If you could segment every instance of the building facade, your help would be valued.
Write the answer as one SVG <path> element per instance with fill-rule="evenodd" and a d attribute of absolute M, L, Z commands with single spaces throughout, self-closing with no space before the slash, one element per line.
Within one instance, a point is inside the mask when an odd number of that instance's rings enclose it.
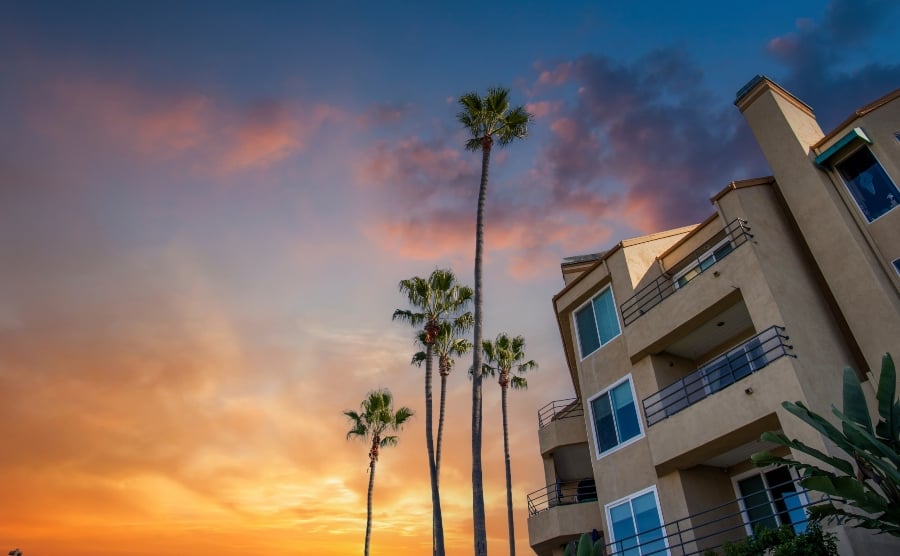
<path fill-rule="evenodd" d="M 566 259 L 561 266 L 565 287 L 552 299 L 576 398 L 549 403 L 539 415 L 539 440 L 547 485 L 528 495 L 530 546 L 541 556 L 562 554 L 564 544 L 585 532 L 597 531 L 608 545 L 606 554 L 696 554 L 748 535 L 756 525 L 805 527 L 805 506 L 816 501 L 814 493 L 803 492 L 788 468 L 754 468 L 748 456 L 772 447 L 760 442 L 760 433 L 776 429 L 826 453 L 837 453 L 820 435 L 781 408 L 783 400 L 801 401 L 819 414 L 830 415 L 831 405 L 841 406 L 843 367 L 856 369 L 872 402 L 883 353 L 900 355 L 900 89 L 863 107 L 826 136 L 807 105 L 767 78 L 757 77 L 739 92 L 736 101 L 770 165 L 774 176 L 732 183 L 712 198 L 713 214 L 700 224 L 623 241 L 605 253 Z M 899 550 L 890 538 L 836 526 L 842 554 L 876 554 Z"/>

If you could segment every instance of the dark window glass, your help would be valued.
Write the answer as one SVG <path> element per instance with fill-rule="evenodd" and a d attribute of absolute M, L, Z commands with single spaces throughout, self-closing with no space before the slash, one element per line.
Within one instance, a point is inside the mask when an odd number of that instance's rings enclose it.
<path fill-rule="evenodd" d="M 598 437 L 599 450 L 601 454 L 619 444 L 616 432 L 615 424 L 608 394 L 605 394 L 592 401 L 592 408 L 594 415 L 596 432 Z"/>
<path fill-rule="evenodd" d="M 594 317 L 592 304 L 588 303 L 584 308 L 577 312 L 575 316 L 579 339 L 580 348 L 582 359 L 600 347 L 600 342 Z"/>
<path fill-rule="evenodd" d="M 866 219 L 871 222 L 900 204 L 900 192 L 890 179 L 882 167 L 867 148 L 861 148 L 835 166 L 845 181 L 850 192 Z"/>

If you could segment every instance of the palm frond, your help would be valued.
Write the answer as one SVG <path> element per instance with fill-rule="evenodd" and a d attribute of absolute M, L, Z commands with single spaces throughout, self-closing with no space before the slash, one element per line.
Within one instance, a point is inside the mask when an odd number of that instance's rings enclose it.
<path fill-rule="evenodd" d="M 424 362 L 425 362 L 427 358 L 427 354 L 421 351 L 415 353 L 412 357 L 411 364 L 416 366 L 421 367 Z"/>
<path fill-rule="evenodd" d="M 395 430 L 399 430 L 408 420 L 414 416 L 414 412 L 409 408 L 404 406 L 398 409 L 394 415 L 392 428 Z"/>
<path fill-rule="evenodd" d="M 384 436 L 379 443 L 380 447 L 396 446 L 398 443 L 398 436 Z"/>
<path fill-rule="evenodd" d="M 512 389 L 522 390 L 527 389 L 528 383 L 527 385 L 527 380 L 523 377 L 516 376 L 512 376 L 510 381 L 510 385 Z"/>
<path fill-rule="evenodd" d="M 483 146 L 483 138 L 479 137 L 468 139 L 464 147 L 466 150 L 475 152 L 482 150 Z"/>

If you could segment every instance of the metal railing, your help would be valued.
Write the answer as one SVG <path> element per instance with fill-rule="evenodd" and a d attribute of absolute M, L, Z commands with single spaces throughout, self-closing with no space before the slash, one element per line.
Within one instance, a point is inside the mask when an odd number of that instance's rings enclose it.
<path fill-rule="evenodd" d="M 527 503 L 530 517 L 548 509 L 558 506 L 597 501 L 597 496 L 595 483 L 593 477 L 587 477 L 548 485 L 527 495 Z"/>
<path fill-rule="evenodd" d="M 620 309 L 624 325 L 627 326 L 633 322 L 705 271 L 713 266 L 752 237 L 747 221 L 740 219 L 735 219 L 700 248 L 694 251 L 671 268 L 667 272 L 639 290 L 630 298 L 621 304 Z M 720 253 L 712 260 L 708 257 L 704 259 L 703 255 L 709 253 L 711 245 L 719 244 L 726 239 L 730 241 L 731 249 L 726 252 Z M 683 283 L 679 286 L 673 276 L 692 266 L 696 266 L 698 271 L 694 274 L 687 274 L 682 277 Z M 709 261 L 708 265 L 700 264 Z"/>
<path fill-rule="evenodd" d="M 649 427 L 675 414 L 763 368 L 772 362 L 784 356 L 796 357 L 790 352 L 794 347 L 785 342 L 790 338 L 784 334 L 784 327 L 772 326 L 735 348 L 703 365 L 693 372 L 683 377 L 643 400 L 644 413 Z"/>
<path fill-rule="evenodd" d="M 643 531 L 627 538 L 618 539 L 606 545 L 607 556 L 628 555 L 648 556 L 652 555 L 691 556 L 718 549 L 726 543 L 739 541 L 749 536 L 751 531 L 761 528 L 788 525 L 798 533 L 803 532 L 808 521 L 807 507 L 832 499 L 828 497 L 811 501 L 808 490 L 803 489 L 796 481 L 788 481 L 735 500 L 665 524 L 657 529 Z M 789 485 L 794 485 L 792 490 L 785 489 Z M 767 494 L 764 500 L 760 500 L 763 493 Z M 750 515 L 759 516 L 763 515 L 751 520 Z"/>
<path fill-rule="evenodd" d="M 538 411 L 539 428 L 542 428 L 551 422 L 556 420 L 574 417 L 583 417 L 583 407 L 579 398 L 569 398 L 568 399 L 556 400 L 549 403 L 540 409 Z"/>

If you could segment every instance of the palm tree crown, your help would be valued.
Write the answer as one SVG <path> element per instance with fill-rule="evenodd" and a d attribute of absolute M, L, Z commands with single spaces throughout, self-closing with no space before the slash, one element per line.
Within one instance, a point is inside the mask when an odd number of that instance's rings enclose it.
<path fill-rule="evenodd" d="M 537 363 L 532 360 L 525 360 L 525 339 L 521 336 L 517 336 L 511 339 L 508 335 L 502 333 L 497 336 L 495 341 L 486 340 L 482 342 L 485 360 L 482 369 L 484 375 L 492 376 L 498 376 L 498 382 L 502 388 L 511 387 L 515 389 L 527 389 L 527 379 L 523 375 L 527 372 L 537 368 Z"/>
<path fill-rule="evenodd" d="M 457 119 L 471 134 L 471 138 L 466 142 L 465 149 L 472 151 L 478 151 L 493 144 L 494 136 L 502 147 L 517 139 L 526 138 L 528 131 L 527 127 L 533 116 L 520 106 L 510 109 L 509 94 L 509 89 L 501 87 L 493 87 L 488 90 L 488 94 L 484 98 L 473 92 L 462 95 L 459 100 L 459 104 L 464 109 L 457 114 Z"/>
<path fill-rule="evenodd" d="M 433 345 L 437 337 L 439 324 L 442 320 L 459 318 L 457 313 L 471 301 L 474 291 L 469 287 L 458 284 L 454 272 L 449 269 L 435 269 L 427 279 L 418 276 L 400 281 L 399 286 L 400 293 L 406 295 L 409 305 L 418 310 L 396 309 L 392 319 L 406 322 L 415 327 L 422 326 L 425 333 L 423 345 Z"/>
<path fill-rule="evenodd" d="M 351 427 L 346 436 L 348 440 L 352 438 L 371 439 L 372 447 L 370 458 L 372 462 L 377 462 L 380 448 L 397 445 L 398 439 L 396 435 L 383 435 L 388 431 L 399 431 L 404 423 L 414 415 L 412 410 L 405 406 L 393 411 L 393 397 L 390 391 L 386 389 L 371 391 L 361 404 L 360 411 L 346 410 L 344 412 L 351 422 Z"/>

